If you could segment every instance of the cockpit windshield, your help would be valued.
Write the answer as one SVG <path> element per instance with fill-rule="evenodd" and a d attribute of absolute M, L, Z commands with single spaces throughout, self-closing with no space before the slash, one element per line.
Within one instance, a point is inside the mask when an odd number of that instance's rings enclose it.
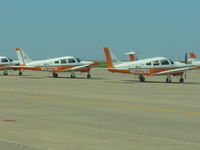
<path fill-rule="evenodd" d="M 173 64 L 175 63 L 173 61 L 169 59 L 170 63 Z"/>
<path fill-rule="evenodd" d="M 81 59 L 80 58 L 76 58 L 77 62 L 81 62 Z"/>
<path fill-rule="evenodd" d="M 11 63 L 13 60 L 9 58 L 8 58 Z"/>

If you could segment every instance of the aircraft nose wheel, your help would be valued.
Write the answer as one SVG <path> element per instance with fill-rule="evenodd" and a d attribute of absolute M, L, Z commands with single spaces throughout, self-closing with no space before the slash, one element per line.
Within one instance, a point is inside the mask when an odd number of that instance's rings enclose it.
<path fill-rule="evenodd" d="M 20 70 L 19 75 L 20 76 L 22 76 L 22 72 Z"/>
<path fill-rule="evenodd" d="M 91 78 L 91 74 L 87 74 L 87 78 L 90 79 Z"/>
<path fill-rule="evenodd" d="M 181 82 L 179 83 L 184 83 L 184 79 L 182 78 L 181 77 L 179 81 Z"/>

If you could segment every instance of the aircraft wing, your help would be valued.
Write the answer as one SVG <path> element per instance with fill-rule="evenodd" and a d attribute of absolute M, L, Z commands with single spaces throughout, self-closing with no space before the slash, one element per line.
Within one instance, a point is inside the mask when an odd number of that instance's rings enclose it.
<path fill-rule="evenodd" d="M 82 66 L 78 66 L 71 68 L 62 70 L 61 72 L 65 72 L 76 71 L 84 68 L 88 68 L 92 66 L 88 65 L 80 65 Z"/>
<path fill-rule="evenodd" d="M 183 67 L 185 68 L 181 68 L 169 70 L 156 73 L 155 75 L 164 75 L 177 73 L 182 72 L 186 72 L 184 71 L 190 70 L 197 69 L 197 67 Z"/>

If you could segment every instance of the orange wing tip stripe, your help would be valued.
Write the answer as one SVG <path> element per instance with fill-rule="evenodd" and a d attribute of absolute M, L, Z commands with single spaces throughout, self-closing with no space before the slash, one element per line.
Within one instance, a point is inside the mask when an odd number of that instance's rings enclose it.
<path fill-rule="evenodd" d="M 192 52 L 190 54 L 191 59 L 192 58 L 197 58 L 195 54 Z"/>
<path fill-rule="evenodd" d="M 22 49 L 20 48 L 16 48 L 16 51 L 20 51 Z"/>

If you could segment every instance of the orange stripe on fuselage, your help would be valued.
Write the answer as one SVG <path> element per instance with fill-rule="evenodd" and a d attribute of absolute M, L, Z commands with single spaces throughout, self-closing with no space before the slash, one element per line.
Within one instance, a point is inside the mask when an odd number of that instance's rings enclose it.
<path fill-rule="evenodd" d="M 43 66 L 29 67 L 22 66 L 17 68 L 18 69 L 28 70 L 39 71 L 54 72 L 62 72 L 64 70 L 70 69 L 78 66 L 78 65 L 76 66 Z M 74 71 L 86 72 L 89 72 L 91 68 L 92 67 L 84 67 L 86 68 L 81 68 Z"/>
<path fill-rule="evenodd" d="M 153 76 L 157 73 L 164 71 L 172 70 L 175 68 L 162 68 L 164 69 L 156 68 L 142 69 L 134 69 L 136 70 L 135 73 L 131 71 L 128 69 L 121 70 L 113 68 L 114 69 L 108 69 L 108 71 L 116 73 L 124 73 L 129 74 L 140 75 L 149 76 Z M 183 75 L 183 72 L 179 72 L 181 73 L 175 73 L 172 75 L 176 76 Z M 142 73 L 140 72 L 141 70 L 146 71 L 146 73 Z"/>

